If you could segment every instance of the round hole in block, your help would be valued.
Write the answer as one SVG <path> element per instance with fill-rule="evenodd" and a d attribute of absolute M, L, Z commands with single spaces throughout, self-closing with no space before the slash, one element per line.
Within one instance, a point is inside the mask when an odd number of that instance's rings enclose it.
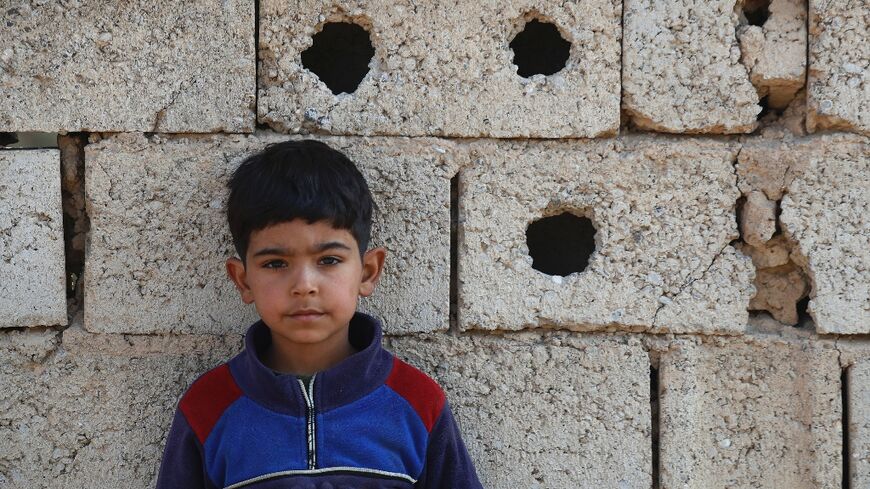
<path fill-rule="evenodd" d="M 770 15 L 770 0 L 744 0 L 743 5 L 743 14 L 748 24 L 755 26 L 763 26 L 769 17 Z"/>
<path fill-rule="evenodd" d="M 551 23 L 533 19 L 526 24 L 523 30 L 516 35 L 509 45 L 514 53 L 514 63 L 518 68 L 517 72 L 522 77 L 527 78 L 537 74 L 550 75 L 556 73 L 564 68 L 568 59 L 570 50 L 570 43 L 563 38 L 555 25 Z"/>
<path fill-rule="evenodd" d="M 532 268 L 549 275 L 567 276 L 572 273 L 584 271 L 588 265 L 590 256 L 595 250 L 595 238 L 596 230 L 590 219 L 567 212 L 558 215 L 542 218 L 531 223 L 526 230 L 526 236 L 529 253 L 533 260 Z"/>
<path fill-rule="evenodd" d="M 322 30 L 313 36 L 311 46 L 301 53 L 301 60 L 304 67 L 317 75 L 334 94 L 347 93 L 353 93 L 369 71 L 369 64 L 375 53 L 368 33 L 362 26 L 348 22 L 332 22 L 324 25 Z"/>

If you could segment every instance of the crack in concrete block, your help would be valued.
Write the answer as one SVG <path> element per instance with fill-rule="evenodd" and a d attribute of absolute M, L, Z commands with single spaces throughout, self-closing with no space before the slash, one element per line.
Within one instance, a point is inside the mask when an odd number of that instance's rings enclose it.
<path fill-rule="evenodd" d="M 750 261 L 729 247 L 729 242 L 738 236 L 733 205 L 739 195 L 733 165 L 737 146 L 709 140 L 626 138 L 612 141 L 543 143 L 523 142 L 476 142 L 469 145 L 474 164 L 462 170 L 460 194 L 463 243 L 460 252 L 460 295 L 462 328 L 568 328 L 582 331 L 608 329 L 719 333 L 736 333 L 744 330 L 747 303 L 753 293 Z M 585 271 L 563 277 L 546 275 L 533 269 L 525 234 L 527 225 L 540 217 L 565 210 L 586 214 L 596 227 L 596 248 Z M 678 296 L 677 304 L 663 310 L 662 302 L 672 302 Z M 666 311 L 667 320 L 656 316 L 658 310 Z"/>
<path fill-rule="evenodd" d="M 756 284 L 759 290 L 750 307 L 768 310 L 779 320 L 793 324 L 798 323 L 798 316 L 791 303 L 810 295 L 808 310 L 819 333 L 857 334 L 870 332 L 870 280 L 867 249 L 859 244 L 863 230 L 867 230 L 868 200 L 859 187 L 870 178 L 867 174 L 870 157 L 867 141 L 859 136 L 832 135 L 823 137 L 798 139 L 782 142 L 762 139 L 747 142 L 741 150 L 738 185 L 745 196 L 759 191 L 772 200 L 781 200 L 782 213 L 778 219 L 782 232 L 760 246 L 744 244 L 739 247 L 751 257 L 759 270 Z"/>
<path fill-rule="evenodd" d="M 806 0 L 774 0 L 763 2 L 760 8 L 768 8 L 769 16 L 762 26 L 747 24 L 741 10 L 753 0 L 741 0 L 737 7 L 743 24 L 738 28 L 737 33 L 741 50 L 741 61 L 749 71 L 750 81 L 755 87 L 760 98 L 767 97 L 767 106 L 777 109 L 785 109 L 804 85 L 806 78 L 807 23 Z"/>
<path fill-rule="evenodd" d="M 623 87 L 622 107 L 636 127 L 645 130 L 680 133 L 747 133 L 755 130 L 759 99 L 746 68 L 740 61 L 741 55 L 737 35 L 739 20 L 735 10 L 736 0 L 699 1 L 691 0 L 626 0 L 624 4 Z"/>

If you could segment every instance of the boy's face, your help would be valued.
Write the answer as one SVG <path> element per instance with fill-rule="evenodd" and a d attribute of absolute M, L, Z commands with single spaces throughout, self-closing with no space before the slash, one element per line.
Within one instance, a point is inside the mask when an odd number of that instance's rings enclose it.
<path fill-rule="evenodd" d="M 325 221 L 309 223 L 299 218 L 255 231 L 251 234 L 245 264 L 235 258 L 227 260 L 227 270 L 240 292 L 246 304 L 254 303 L 261 318 L 273 333 L 273 340 L 314 346 L 333 342 L 346 341 L 348 324 L 356 309 L 358 297 L 371 295 L 383 266 L 385 251 L 381 248 L 370 250 L 361 258 L 357 242 L 348 230 L 335 228 Z"/>

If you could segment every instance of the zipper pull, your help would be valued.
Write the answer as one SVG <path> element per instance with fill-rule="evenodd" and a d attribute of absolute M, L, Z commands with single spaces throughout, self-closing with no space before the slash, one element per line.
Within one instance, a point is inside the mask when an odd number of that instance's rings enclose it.
<path fill-rule="evenodd" d="M 307 420 L 306 427 L 307 449 L 308 469 L 312 470 L 316 469 L 316 442 L 315 438 L 316 432 L 316 421 L 314 389 L 316 374 L 310 378 L 307 389 L 302 379 L 297 379 L 302 389 L 306 404 L 306 416 Z"/>

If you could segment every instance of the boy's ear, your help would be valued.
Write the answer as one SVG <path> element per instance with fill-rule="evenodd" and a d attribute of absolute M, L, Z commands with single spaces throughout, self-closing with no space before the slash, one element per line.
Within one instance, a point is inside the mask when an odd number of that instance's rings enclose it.
<path fill-rule="evenodd" d="M 233 257 L 227 259 L 226 264 L 226 268 L 228 276 L 233 282 L 241 294 L 241 298 L 245 304 L 251 304 L 254 300 L 253 296 L 249 287 L 246 282 L 246 272 L 244 263 L 240 259 Z"/>
<path fill-rule="evenodd" d="M 372 294 L 383 270 L 386 254 L 386 250 L 382 247 L 376 247 L 365 252 L 362 258 L 363 273 L 359 291 L 359 295 L 366 298 Z"/>

